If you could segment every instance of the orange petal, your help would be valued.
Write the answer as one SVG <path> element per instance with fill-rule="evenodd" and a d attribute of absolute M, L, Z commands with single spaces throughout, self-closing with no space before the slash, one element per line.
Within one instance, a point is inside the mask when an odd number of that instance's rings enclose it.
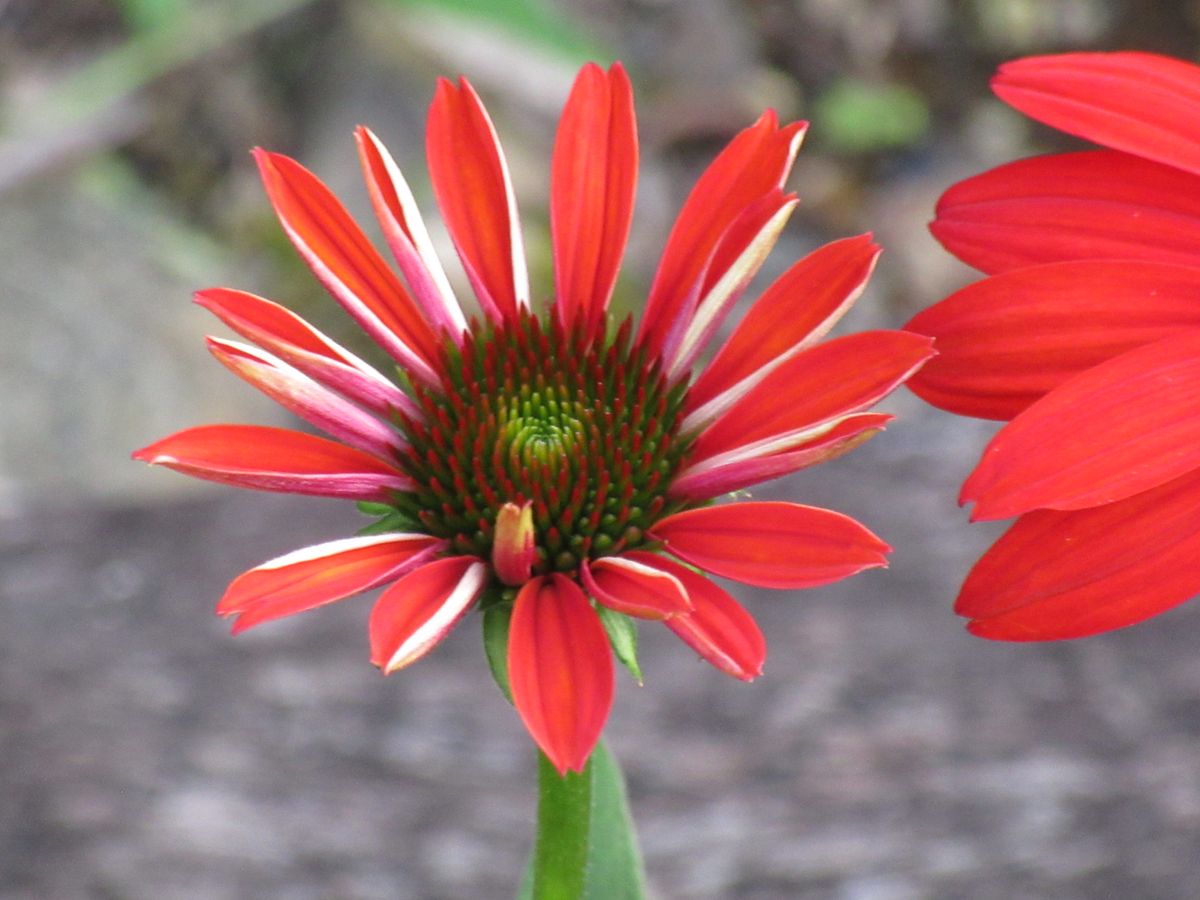
<path fill-rule="evenodd" d="M 614 684 L 613 662 L 607 636 L 596 612 L 578 586 L 560 573 L 533 579 L 523 587 L 515 600 L 509 633 L 508 666 L 513 703 L 530 734 L 560 774 L 582 770 L 603 729 L 612 703 Z"/>
<path fill-rule="evenodd" d="M 639 618 L 661 620 L 690 611 L 692 606 L 686 591 L 677 579 L 654 565 L 658 557 L 650 553 L 629 552 L 618 556 L 602 557 L 589 563 L 585 560 L 580 569 L 583 585 L 597 602 L 611 609 Z"/>

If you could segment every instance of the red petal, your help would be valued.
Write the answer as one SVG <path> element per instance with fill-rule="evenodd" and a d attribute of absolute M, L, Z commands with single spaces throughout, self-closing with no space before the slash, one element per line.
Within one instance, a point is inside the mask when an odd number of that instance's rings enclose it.
<path fill-rule="evenodd" d="M 1200 269 L 1163 263 L 1119 261 L 1082 261 L 1050 264 L 1012 271 L 976 282 L 917 315 L 905 328 L 935 337 L 937 355 L 908 382 L 911 389 L 931 404 L 959 414 L 1008 420 L 1071 377 L 1134 348 L 1188 328 L 1200 327 Z"/>
<path fill-rule="evenodd" d="M 619 556 L 599 558 L 589 563 L 585 560 L 580 569 L 583 585 L 596 601 L 614 610 L 639 618 L 662 620 L 692 610 L 692 605 L 682 584 L 675 578 L 656 567 L 657 555 L 641 552 L 629 552 Z"/>
<path fill-rule="evenodd" d="M 430 109 L 426 136 L 428 165 L 434 192 L 471 284 L 485 312 L 496 321 L 514 315 L 519 306 L 528 307 L 529 297 L 523 246 L 512 188 L 506 164 L 493 127 L 479 97 L 466 79 L 460 79 L 458 88 L 443 78 L 439 83 Z"/>
<path fill-rule="evenodd" d="M 887 414 L 864 413 L 849 416 L 833 424 L 830 428 L 788 450 L 761 454 L 733 452 L 710 458 L 685 469 L 676 476 L 669 489 L 670 496 L 694 500 L 712 498 L 834 459 L 854 449 L 880 432 L 894 417 Z"/>
<path fill-rule="evenodd" d="M 378 344 L 416 375 L 434 381 L 438 348 L 435 336 L 405 288 L 335 196 L 315 175 L 291 158 L 258 149 L 254 153 L 269 198 L 287 234 L 313 272 L 334 297 Z"/>
<path fill-rule="evenodd" d="M 850 306 L 865 285 L 880 251 L 868 234 L 827 244 L 801 260 L 771 285 L 754 305 L 688 392 L 685 409 L 688 416 L 687 430 L 720 414 L 776 366 L 821 338 Z"/>
<path fill-rule="evenodd" d="M 426 314 L 436 324 L 454 337 L 459 337 L 466 329 L 466 321 L 435 251 L 410 189 L 383 144 L 369 129 L 360 126 L 355 133 L 360 159 L 371 200 L 390 247 L 404 275 Z"/>
<path fill-rule="evenodd" d="M 868 568 L 885 566 L 889 547 L 854 519 L 829 510 L 783 502 L 741 502 L 720 506 L 703 507 L 671 515 L 654 525 L 650 535 L 665 542 L 669 552 L 713 574 L 764 587 L 781 588 L 807 588 L 836 581 Z"/>
<path fill-rule="evenodd" d="M 411 482 L 401 472 L 372 455 L 330 440 L 285 429 L 251 425 L 212 425 L 183 430 L 135 452 L 133 458 L 155 465 L 161 465 L 198 478 L 249 488 L 287 493 L 386 501 L 394 490 L 411 490 Z"/>
<path fill-rule="evenodd" d="M 691 613 L 670 618 L 665 624 L 704 659 L 720 670 L 740 680 L 751 681 L 761 675 L 767 652 L 765 639 L 752 616 L 726 592 L 708 579 L 671 560 L 657 555 L 654 565 L 673 575 L 685 586 L 694 607 Z"/>
<path fill-rule="evenodd" d="M 638 147 L 632 92 L 626 72 L 618 62 L 607 73 L 591 62 L 580 71 L 559 123 L 551 174 L 551 222 L 556 281 L 556 305 L 568 327 L 579 313 L 593 334 L 600 327 L 613 289 L 632 220 L 638 161 Z"/>
<path fill-rule="evenodd" d="M 383 593 L 372 610 L 369 622 L 371 662 L 388 674 L 419 659 L 437 644 L 468 611 L 486 584 L 487 568 L 483 561 L 475 557 L 455 556 L 429 563 L 407 574 Z"/>
<path fill-rule="evenodd" d="M 1200 67 L 1177 59 L 1146 53 L 1123 52 L 1119 53 L 1074 53 L 1021 59 L 1001 65 L 991 85 L 1001 99 L 1030 116 L 1056 128 L 1119 150 L 1200 174 Z"/>
<path fill-rule="evenodd" d="M 515 600 L 509 633 L 508 668 L 513 702 L 530 735 L 560 773 L 582 770 L 603 729 L 612 703 L 614 684 L 613 662 L 607 636 L 596 612 L 578 586 L 560 573 L 533 579 L 523 587 Z"/>
<path fill-rule="evenodd" d="M 689 461 L 692 465 L 739 448 L 758 448 L 761 454 L 789 449 L 817 435 L 811 429 L 864 409 L 881 400 L 932 355 L 930 338 L 902 331 L 874 331 L 850 335 L 809 348 L 779 365 L 698 438 Z"/>
<path fill-rule="evenodd" d="M 1079 509 L 1119 500 L 1150 489 L 1200 466 L 1200 339 L 1200 330 L 1191 330 L 1126 353 L 1073 378 L 1034 404 L 1000 431 L 984 451 L 981 463 L 963 485 L 961 501 L 976 501 L 973 519 L 1004 519 L 1036 508 Z"/>
<path fill-rule="evenodd" d="M 397 386 L 371 367 L 287 309 L 267 299 L 241 291 L 217 288 L 197 292 L 194 297 L 197 303 L 211 312 L 234 331 L 271 352 L 314 379 L 378 413 L 390 415 L 394 408 L 401 410 L 411 417 L 419 417 L 419 409 Z"/>
<path fill-rule="evenodd" d="M 1082 637 L 1131 625 L 1167 610 L 1200 593 L 1200 520 L 1195 513 L 1200 503 L 1200 473 L 1194 472 L 1156 488 L 1110 505 L 1070 512 L 1039 510 L 1022 516 L 976 564 L 963 586 L 955 611 L 974 620 L 967 627 L 978 636 L 1004 640 L 1051 640 Z"/>
<path fill-rule="evenodd" d="M 339 540 L 307 548 L 273 559 L 242 574 L 232 582 L 217 606 L 218 616 L 238 615 L 233 631 L 237 633 L 264 622 L 304 611 L 351 596 L 394 580 L 445 547 L 446 542 L 428 535 L 396 533 Z"/>
<path fill-rule="evenodd" d="M 685 311 L 690 298 L 694 301 L 711 254 L 725 232 L 744 210 L 769 192 L 781 188 L 789 172 L 807 123 L 795 123 L 779 128 L 776 113 L 768 111 L 753 125 L 737 135 L 702 175 L 681 210 L 670 235 L 652 285 L 638 337 L 655 355 L 660 351 L 681 313 Z"/>
<path fill-rule="evenodd" d="M 1121 152 L 1089 151 L 1036 157 L 1004 165 L 956 184 L 939 200 L 936 220 L 929 226 L 937 239 L 952 253 L 973 266 L 991 274 L 1034 264 L 1081 259 L 1135 259 L 1200 266 L 1200 181 L 1192 174 Z"/>

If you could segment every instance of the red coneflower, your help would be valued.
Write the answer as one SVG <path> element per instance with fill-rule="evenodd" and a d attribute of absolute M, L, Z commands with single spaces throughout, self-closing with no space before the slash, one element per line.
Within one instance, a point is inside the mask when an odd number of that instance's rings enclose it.
<path fill-rule="evenodd" d="M 196 300 L 253 345 L 210 338 L 212 353 L 233 371 L 333 438 L 252 425 L 217 425 L 182 431 L 137 452 L 134 457 L 202 478 L 258 489 L 352 498 L 381 518 L 368 534 L 307 548 L 260 565 L 234 580 L 217 608 L 240 630 L 387 584 L 370 615 L 371 661 L 389 674 L 423 656 L 473 607 L 511 606 L 507 664 L 513 702 L 533 738 L 560 772 L 581 770 L 605 723 L 614 690 L 610 631 L 629 629 L 628 617 L 661 620 L 707 661 L 748 681 L 761 673 L 766 644 L 748 612 L 696 569 L 757 585 L 794 589 L 827 583 L 884 563 L 888 547 L 860 524 L 836 512 L 785 502 L 710 504 L 721 494 L 828 459 L 875 434 L 891 417 L 866 411 L 931 356 L 928 338 L 885 330 L 817 343 L 862 290 L 879 252 L 867 235 L 829 244 L 798 263 L 769 288 L 696 379 L 690 377 L 723 319 L 755 274 L 798 200 L 782 189 L 804 130 L 803 122 L 781 127 L 771 112 L 736 137 L 701 177 L 671 232 L 640 323 L 610 326 L 607 308 L 629 231 L 638 166 L 632 91 L 622 67 L 582 69 L 562 115 L 550 174 L 555 297 L 542 314 L 532 309 L 514 197 L 491 121 L 469 83 L 440 81 L 430 112 L 426 144 L 433 189 L 483 317 L 468 321 L 452 291 L 407 186 L 385 148 L 365 127 L 356 134 L 368 191 L 403 280 L 388 266 L 328 189 L 299 163 L 278 154 L 255 152 L 268 195 L 289 237 L 322 284 L 399 366 L 404 383 L 396 384 L 273 301 L 224 288 L 199 292 Z"/>
<path fill-rule="evenodd" d="M 1200 369 L 1200 66 L 1142 53 L 1083 53 L 1022 59 L 1002 66 L 992 82 L 999 97 L 1034 118 L 1112 149 L 1049 155 L 1007 164 L 953 186 L 941 199 L 932 232 L 952 253 L 990 275 L 913 318 L 908 328 L 936 337 L 939 356 L 911 384 L 929 402 L 956 413 L 1012 421 L 997 434 L 962 489 L 962 502 L 975 501 L 974 519 L 1020 518 L 971 570 L 955 606 L 976 635 L 1010 641 L 1080 637 L 1129 625 L 1164 611 L 1200 591 Z"/>

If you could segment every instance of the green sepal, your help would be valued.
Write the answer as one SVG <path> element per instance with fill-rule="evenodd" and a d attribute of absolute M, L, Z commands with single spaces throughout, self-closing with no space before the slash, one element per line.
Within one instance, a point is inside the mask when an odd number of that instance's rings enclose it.
<path fill-rule="evenodd" d="M 418 523 L 405 513 L 388 507 L 388 514 L 377 521 L 359 529 L 357 535 L 364 536 L 391 533 L 403 532 L 407 533 L 423 531 Z"/>
<path fill-rule="evenodd" d="M 370 501 L 359 501 L 355 504 L 358 510 L 365 515 L 373 517 L 387 516 L 395 512 L 395 508 L 387 504 Z"/>
<path fill-rule="evenodd" d="M 643 683 L 643 677 L 637 657 L 637 647 L 638 635 L 636 625 L 631 617 L 597 603 L 596 609 L 607 634 L 615 656 L 624 665 L 634 678 L 640 687 Z"/>
<path fill-rule="evenodd" d="M 493 603 L 484 610 L 482 616 L 482 629 L 485 653 L 494 681 L 507 700 L 512 704 L 512 697 L 509 683 L 507 659 L 509 629 L 512 612 L 512 605 L 508 603 Z"/>

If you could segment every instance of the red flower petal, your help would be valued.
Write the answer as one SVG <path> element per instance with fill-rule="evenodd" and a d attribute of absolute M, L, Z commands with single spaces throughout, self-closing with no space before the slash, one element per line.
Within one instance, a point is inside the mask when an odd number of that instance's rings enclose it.
<path fill-rule="evenodd" d="M 744 681 L 751 681 L 761 675 L 767 651 L 765 638 L 751 615 L 726 592 L 708 579 L 673 561 L 657 555 L 653 564 L 677 578 L 685 587 L 693 604 L 693 612 L 668 619 L 665 624 L 702 658 L 723 672 Z"/>
<path fill-rule="evenodd" d="M 1025 58 L 1001 65 L 991 85 L 999 97 L 1022 112 L 1053 127 L 1113 148 L 1200 174 L 1200 67 L 1172 58 L 1145 53 L 1123 52 L 1119 53 L 1076 53 Z"/>
<path fill-rule="evenodd" d="M 946 249 L 967 263 L 989 274 L 1030 265 L 1078 259 L 1133 259 L 1200 266 L 1200 181 L 1191 173 L 1116 151 L 1090 151 L 1037 157 L 1010 163 L 955 184 L 940 198 L 931 231 Z"/>
<path fill-rule="evenodd" d="M 865 413 L 848 416 L 834 423 L 826 430 L 788 450 L 759 454 L 735 451 L 710 458 L 686 468 L 676 476 L 669 489 L 670 496 L 694 500 L 711 498 L 831 460 L 855 448 L 880 432 L 894 417 L 887 414 Z"/>
<path fill-rule="evenodd" d="M 430 109 L 426 136 L 429 171 L 437 201 L 473 288 L 485 312 L 495 320 L 512 317 L 519 307 L 529 306 L 529 292 L 524 253 L 515 200 L 506 163 L 491 121 L 476 92 L 463 77 L 457 87 L 441 78 Z"/>
<path fill-rule="evenodd" d="M 664 542 L 671 553 L 711 573 L 762 587 L 783 588 L 807 588 L 836 581 L 868 568 L 885 566 L 889 547 L 854 519 L 829 510 L 783 502 L 740 502 L 685 511 L 660 520 L 650 531 L 652 536 Z"/>
<path fill-rule="evenodd" d="M 381 141 L 367 128 L 361 126 L 354 132 L 360 159 L 371 200 L 390 247 L 407 281 L 428 317 L 452 336 L 459 337 L 467 328 L 465 318 L 434 249 L 409 187 Z"/>
<path fill-rule="evenodd" d="M 638 145 L 631 85 L 623 68 L 618 62 L 607 73 L 591 62 L 580 71 L 560 119 L 551 172 L 551 222 L 556 289 L 555 304 L 566 324 L 571 326 L 577 314 L 587 322 L 589 332 L 595 333 L 602 324 L 626 244 L 633 213 L 638 161 Z"/>
<path fill-rule="evenodd" d="M 777 367 L 699 436 L 689 459 L 691 465 L 736 450 L 759 456 L 790 449 L 822 434 L 822 426 L 871 406 L 889 393 L 932 355 L 930 338 L 902 331 L 874 331 L 850 335 L 810 347 Z"/>
<path fill-rule="evenodd" d="M 317 177 L 295 160 L 259 149 L 254 152 L 267 194 L 288 236 L 321 283 L 373 339 L 394 358 L 417 376 L 434 382 L 438 348 L 434 333 L 393 271 L 389 267 L 339 201 Z"/>
<path fill-rule="evenodd" d="M 457 556 L 440 559 L 422 566 L 406 575 L 385 591 L 374 606 L 369 621 L 371 663 L 389 674 L 419 659 L 437 644 L 468 611 L 486 584 L 488 566 L 476 557 Z"/>
<path fill-rule="evenodd" d="M 217 606 L 217 615 L 238 616 L 232 631 L 237 633 L 264 622 L 304 611 L 351 596 L 396 579 L 444 548 L 446 542 L 428 535 L 397 533 L 339 540 L 302 549 L 268 561 L 242 574 L 231 583 Z"/>
<path fill-rule="evenodd" d="M 219 288 L 197 292 L 194 296 L 195 302 L 207 309 L 237 333 L 274 354 L 317 381 L 376 412 L 387 416 L 396 408 L 412 418 L 420 418 L 419 410 L 406 394 L 376 370 L 287 309 L 269 300 L 241 291 Z"/>
<path fill-rule="evenodd" d="M 181 431 L 135 452 L 133 458 L 154 465 L 161 465 L 198 478 L 254 489 L 311 495 L 386 501 L 393 490 L 410 490 L 412 484 L 401 472 L 372 455 L 330 440 L 290 430 L 256 425 L 210 425 Z"/>
<path fill-rule="evenodd" d="M 1002 519 L 1038 508 L 1079 509 L 1119 500 L 1150 489 L 1200 466 L 1200 335 L 1200 330 L 1191 330 L 1130 351 L 1075 377 L 1033 404 L 998 433 L 985 450 L 979 465 L 963 485 L 961 502 L 976 501 L 973 519 Z"/>
<path fill-rule="evenodd" d="M 395 459 L 396 451 L 407 446 L 397 431 L 271 354 L 247 344 L 208 337 L 205 342 L 215 358 L 237 375 L 275 401 L 331 436 L 385 460 Z"/>
<path fill-rule="evenodd" d="M 696 297 L 704 280 L 710 257 L 722 236 L 743 211 L 771 191 L 781 188 L 789 172 L 807 123 L 794 123 L 780 128 L 775 113 L 768 111 L 752 126 L 739 133 L 713 162 L 697 182 L 680 212 L 668 240 L 652 285 L 639 331 L 639 339 L 654 354 L 661 352 L 671 331 Z"/>
<path fill-rule="evenodd" d="M 1023 641 L 1082 637 L 1131 625 L 1158 614 L 1198 594 L 1200 588 L 1200 473 L 1194 472 L 1125 500 L 1090 509 L 1070 512 L 1040 510 L 1023 515 L 977 563 L 965 581 L 955 611 L 974 620 L 968 626 L 973 634 L 993 639 Z"/>
<path fill-rule="evenodd" d="M 718 416 L 782 362 L 821 339 L 851 305 L 863 289 L 880 251 L 868 234 L 827 244 L 798 262 L 770 286 L 756 302 L 687 393 L 685 430 L 691 430 Z"/>
<path fill-rule="evenodd" d="M 976 282 L 918 314 L 905 328 L 934 337 L 937 355 L 908 382 L 910 388 L 929 403 L 959 414 L 1007 420 L 1070 378 L 1131 349 L 1188 328 L 1200 327 L 1200 269 L 1164 263 L 1096 260 L 1050 264 L 1011 271 Z"/>
<path fill-rule="evenodd" d="M 560 573 L 533 579 L 523 587 L 515 600 L 509 633 L 508 668 L 513 702 L 530 735 L 560 773 L 582 770 L 603 729 L 612 703 L 614 684 L 613 662 L 607 636 L 596 612 L 578 586 Z"/>
<path fill-rule="evenodd" d="M 602 605 L 631 616 L 647 619 L 662 620 L 692 610 L 692 605 L 682 584 L 674 577 L 655 567 L 657 555 L 641 552 L 629 552 L 619 556 L 602 557 L 589 563 L 585 560 L 580 568 L 581 579 L 589 594 Z"/>

